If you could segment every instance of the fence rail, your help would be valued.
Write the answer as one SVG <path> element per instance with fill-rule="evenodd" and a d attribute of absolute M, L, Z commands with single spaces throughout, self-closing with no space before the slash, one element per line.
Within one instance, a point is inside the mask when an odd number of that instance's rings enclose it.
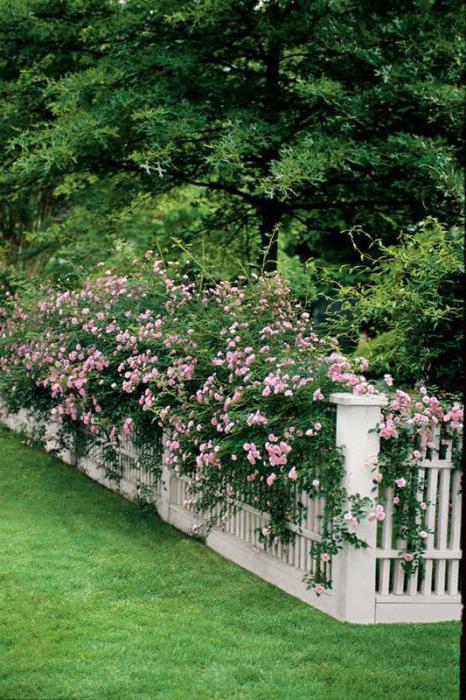
<path fill-rule="evenodd" d="M 433 449 L 426 452 L 420 466 L 419 499 L 427 503 L 427 525 L 434 533 L 427 536 L 424 573 L 406 576 L 400 560 L 401 541 L 394 525 L 392 490 L 385 488 L 385 521 L 361 523 L 359 535 L 369 544 L 367 548 L 357 550 L 348 546 L 334 558 L 330 573 L 334 587 L 331 592 L 318 597 L 306 588 L 302 577 L 313 568 L 310 552 L 312 543 L 319 540 L 323 500 L 310 498 L 306 493 L 298 494 L 305 510 L 302 526 L 289 525 L 295 533 L 295 540 L 287 545 L 280 543 L 266 547 L 260 542 L 258 532 L 267 525 L 267 516 L 247 503 L 238 503 L 233 513 L 221 516 L 217 511 L 215 525 L 206 538 L 207 545 L 226 557 L 315 607 L 341 620 L 359 623 L 398 622 L 431 622 L 461 618 L 460 586 L 461 474 L 451 462 L 451 445 L 437 432 Z M 153 502 L 161 518 L 190 535 L 198 533 L 202 521 L 190 508 L 190 480 L 167 467 L 167 460 L 162 456 L 162 478 L 158 480 L 139 464 L 139 452 L 124 438 L 119 449 L 120 480 L 106 478 L 101 448 L 94 446 L 85 456 L 77 458 L 71 451 L 60 456 L 103 485 L 131 499 L 141 499 Z M 380 419 L 383 398 L 371 396 L 358 397 L 347 394 L 334 394 L 332 400 L 337 406 L 337 444 L 342 447 L 345 460 L 345 485 L 349 492 L 356 492 L 363 496 L 374 496 L 372 476 L 366 464 L 369 457 L 379 452 L 379 439 L 374 429 Z M 2 420 L 12 429 L 23 429 L 32 426 L 27 413 L 23 411 L 13 416 L 3 412 Z M 48 448 L 54 445 L 56 430 L 53 425 L 48 427 Z"/>

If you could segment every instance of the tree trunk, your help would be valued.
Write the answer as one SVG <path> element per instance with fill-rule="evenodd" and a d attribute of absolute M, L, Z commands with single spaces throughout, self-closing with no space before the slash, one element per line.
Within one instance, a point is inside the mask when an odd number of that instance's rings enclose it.
<path fill-rule="evenodd" d="M 279 225 L 284 213 L 283 205 L 275 199 L 262 200 L 260 207 L 260 229 L 262 253 L 261 267 L 267 272 L 273 272 L 277 269 Z M 280 72 L 281 47 L 275 35 L 270 41 L 265 62 L 265 83 L 264 106 L 264 117 L 270 124 L 272 134 L 278 122 L 278 118 L 281 106 Z M 270 167 L 272 162 L 280 156 L 276 143 L 272 142 L 263 154 L 263 166 L 264 174 L 270 174 Z M 270 18 L 275 29 L 279 29 L 281 22 L 281 11 L 278 4 L 272 3 L 270 10 Z"/>

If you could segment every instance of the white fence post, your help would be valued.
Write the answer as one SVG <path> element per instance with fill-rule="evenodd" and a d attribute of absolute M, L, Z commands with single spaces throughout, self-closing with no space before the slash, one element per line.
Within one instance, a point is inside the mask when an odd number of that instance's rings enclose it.
<path fill-rule="evenodd" d="M 345 462 L 345 471 L 343 484 L 349 494 L 357 493 L 362 497 L 373 497 L 373 471 L 368 465 L 371 456 L 379 454 L 380 442 L 379 437 L 375 429 L 381 418 L 381 407 L 388 403 L 384 395 L 371 395 L 357 396 L 346 393 L 331 394 L 330 401 L 337 405 L 336 430 L 336 445 L 342 448 Z M 345 545 L 343 550 L 335 557 L 332 568 L 332 578 L 334 582 L 334 593 L 339 617 L 345 621 L 357 623 L 373 623 L 375 618 L 376 538 L 377 522 L 364 520 L 357 528 L 356 533 L 368 544 L 367 548 L 357 549 L 350 545 Z"/>

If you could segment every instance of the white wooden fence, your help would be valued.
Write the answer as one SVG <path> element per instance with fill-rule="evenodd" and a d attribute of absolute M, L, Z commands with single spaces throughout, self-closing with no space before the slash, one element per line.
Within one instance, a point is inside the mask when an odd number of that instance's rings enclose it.
<path fill-rule="evenodd" d="M 419 500 L 430 504 L 426 512 L 427 528 L 434 532 L 427 537 L 424 559 L 425 564 L 422 578 L 416 572 L 407 579 L 397 554 L 404 543 L 397 537 L 393 527 L 393 491 L 387 488 L 385 495 L 386 518 L 379 526 L 379 546 L 376 550 L 376 607 L 379 611 L 378 619 L 389 622 L 403 618 L 404 607 L 410 605 L 410 619 L 437 620 L 458 618 L 460 609 L 460 594 L 459 579 L 461 554 L 460 545 L 461 523 L 461 472 L 453 467 L 451 456 L 451 443 L 442 446 L 441 434 L 438 430 L 434 440 L 435 449 L 426 453 L 420 467 L 421 485 L 419 491 Z"/>
<path fill-rule="evenodd" d="M 450 445 L 441 448 L 438 434 L 436 448 L 426 455 L 421 465 L 423 485 L 418 498 L 430 504 L 427 513 L 428 527 L 435 532 L 428 537 L 425 555 L 425 574 L 422 578 L 416 573 L 408 579 L 401 564 L 400 553 L 403 543 L 397 539 L 393 521 L 393 495 L 388 488 L 385 493 L 385 521 L 364 521 L 358 528 L 358 533 L 370 546 L 357 550 L 348 546 L 334 558 L 332 565 L 333 590 L 318 597 L 306 588 L 302 576 L 313 568 L 310 553 L 312 542 L 319 540 L 323 501 L 299 494 L 306 511 L 302 527 L 290 526 L 296 533 L 295 541 L 287 546 L 280 544 L 265 549 L 258 539 L 258 530 L 267 525 L 267 516 L 246 504 L 239 504 L 235 513 L 229 517 L 219 518 L 205 540 L 208 546 L 273 584 L 337 619 L 357 623 L 400 622 L 431 622 L 461 618 L 461 601 L 459 592 L 461 511 L 461 473 L 453 468 Z M 120 449 L 121 479 L 117 482 L 105 477 L 101 452 L 97 449 L 78 459 L 71 453 L 61 455 L 63 460 L 75 465 L 93 479 L 131 499 L 140 499 L 153 502 L 161 518 L 190 535 L 196 534 L 202 521 L 189 508 L 189 478 L 179 476 L 162 461 L 162 480 L 157 480 L 138 465 L 138 452 L 125 440 Z M 345 485 L 348 492 L 373 497 L 373 474 L 367 465 L 379 449 L 379 438 L 374 429 L 380 420 L 384 399 L 376 396 L 353 396 L 349 394 L 333 394 L 331 401 L 337 405 L 337 444 L 342 447 L 345 460 Z M 14 416 L 3 413 L 3 422 L 13 429 L 23 429 L 31 424 L 26 412 Z M 49 447 L 54 443 L 54 425 L 48 427 Z"/>

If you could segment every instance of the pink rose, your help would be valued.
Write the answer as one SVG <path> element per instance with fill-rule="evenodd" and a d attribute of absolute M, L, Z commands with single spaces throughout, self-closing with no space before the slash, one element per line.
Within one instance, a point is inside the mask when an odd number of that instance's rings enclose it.
<path fill-rule="evenodd" d="M 295 467 L 291 467 L 293 468 L 288 472 L 288 478 L 289 478 L 294 481 L 296 481 L 298 477 L 298 475 L 297 471 Z"/>
<path fill-rule="evenodd" d="M 132 418 L 127 418 L 124 423 L 123 426 L 123 431 L 125 435 L 129 436 L 132 435 L 134 422 Z"/>

